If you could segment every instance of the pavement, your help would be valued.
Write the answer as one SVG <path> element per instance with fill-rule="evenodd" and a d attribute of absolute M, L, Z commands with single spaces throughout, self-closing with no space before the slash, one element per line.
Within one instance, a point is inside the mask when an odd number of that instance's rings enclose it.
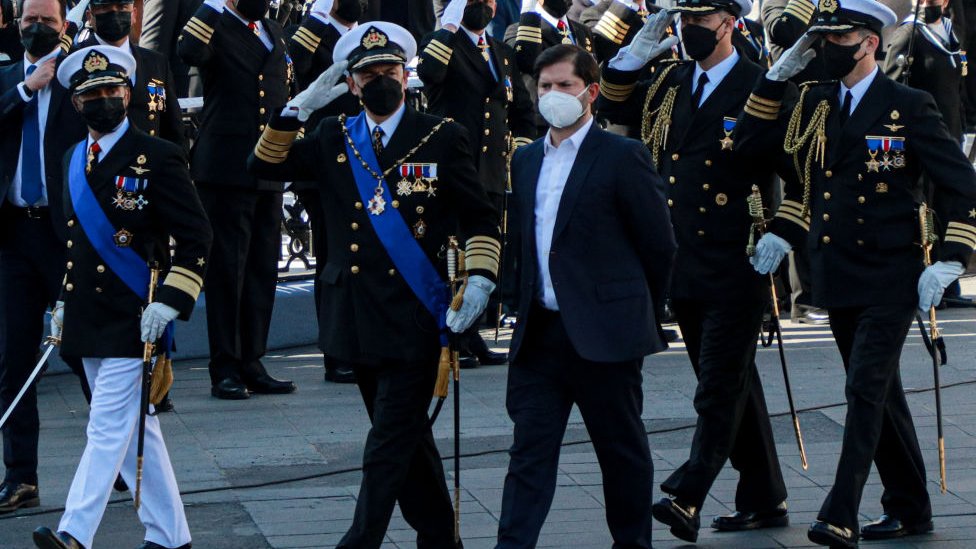
<path fill-rule="evenodd" d="M 209 396 L 209 379 L 204 360 L 177 361 L 173 397 L 177 412 L 160 416 L 197 549 L 324 548 L 334 547 L 351 522 L 360 479 L 361 446 L 369 424 L 356 386 L 323 383 L 322 357 L 315 348 L 307 347 L 274 352 L 264 360 L 270 374 L 297 381 L 298 393 L 282 396 L 255 396 L 246 401 L 219 401 Z M 789 527 L 748 533 L 714 533 L 707 526 L 712 516 L 732 511 L 737 474 L 728 465 L 716 482 L 704 507 L 699 547 L 751 548 L 808 547 L 805 533 L 833 480 L 844 421 L 843 370 L 828 327 L 784 323 L 786 352 L 810 467 L 802 469 L 790 419 L 776 347 L 760 350 L 757 357 L 787 485 L 792 523 Z M 951 309 L 940 314 L 950 360 L 941 370 L 949 491 L 940 495 L 931 363 L 914 328 L 903 351 L 902 374 L 926 461 L 936 527 L 935 533 L 897 542 L 863 542 L 864 547 L 976 548 L 976 374 L 976 309 Z M 467 549 L 493 548 L 512 426 L 504 407 L 507 366 L 462 371 L 461 530 Z M 84 444 L 88 409 L 75 378 L 70 375 L 45 376 L 38 387 L 42 426 L 40 442 L 41 507 L 0 517 L 0 549 L 31 549 L 30 532 L 39 525 L 55 527 Z M 580 416 L 574 411 L 566 434 L 555 501 L 539 542 L 539 547 L 607 548 L 613 544 L 606 526 L 600 472 Z M 654 459 L 656 484 L 660 482 L 686 458 L 696 420 L 692 402 L 696 382 L 680 341 L 644 361 L 644 418 Z M 114 494 L 97 536 L 94 547 L 135 548 L 143 535 L 128 494 Z M 452 484 L 452 406 L 446 406 L 434 430 Z M 413 533 L 397 511 L 383 548 L 415 548 Z M 871 473 L 861 507 L 863 521 L 881 514 L 879 478 Z M 654 547 L 687 547 L 655 522 Z M 509 334 L 504 332 L 496 347 L 506 348 Z"/>

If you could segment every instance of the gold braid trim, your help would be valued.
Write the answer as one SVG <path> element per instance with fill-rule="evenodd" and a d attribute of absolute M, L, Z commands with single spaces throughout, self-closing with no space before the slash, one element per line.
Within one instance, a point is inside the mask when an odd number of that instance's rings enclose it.
<path fill-rule="evenodd" d="M 362 157 L 351 138 L 346 127 L 346 114 L 339 115 L 339 122 L 342 134 L 353 153 L 367 172 L 375 179 L 379 181 L 383 180 L 394 170 L 399 168 L 402 164 L 408 160 L 420 149 L 447 123 L 455 121 L 451 118 L 445 118 L 436 124 L 427 135 L 423 137 L 417 145 L 407 152 L 407 154 L 395 162 L 386 170 L 382 174 L 377 174 Z"/>
<path fill-rule="evenodd" d="M 817 104 L 806 128 L 801 135 L 800 130 L 804 100 L 809 88 L 804 87 L 797 103 L 792 112 L 786 131 L 784 143 L 784 152 L 793 155 L 794 165 L 797 175 L 803 183 L 803 195 L 801 217 L 805 217 L 810 214 L 811 174 L 811 164 L 817 158 L 823 167 L 826 149 L 826 121 L 830 109 L 828 100 L 822 100 Z M 799 157 L 800 151 L 809 144 L 802 171 Z M 816 133 L 816 143 L 809 141 Z"/>
<path fill-rule="evenodd" d="M 670 64 L 661 70 L 659 76 L 648 89 L 642 111 L 641 130 L 641 139 L 650 149 L 656 167 L 658 163 L 658 156 L 666 141 L 668 129 L 671 123 L 671 114 L 675 97 L 679 86 L 670 87 L 657 110 L 651 112 L 650 108 L 654 98 L 669 74 L 678 64 Z"/>

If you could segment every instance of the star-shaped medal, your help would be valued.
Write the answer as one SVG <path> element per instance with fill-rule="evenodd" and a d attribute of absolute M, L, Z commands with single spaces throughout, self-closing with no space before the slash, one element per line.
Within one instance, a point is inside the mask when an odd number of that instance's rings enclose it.
<path fill-rule="evenodd" d="M 865 163 L 868 172 L 879 172 L 880 165 L 882 164 L 873 158 Z"/>
<path fill-rule="evenodd" d="M 728 134 L 722 139 L 720 140 L 721 146 L 721 150 L 732 150 L 733 144 L 733 140 Z"/>
<path fill-rule="evenodd" d="M 206 261 L 204 257 L 198 257 L 196 261 L 198 267 L 204 267 L 206 263 Z"/>

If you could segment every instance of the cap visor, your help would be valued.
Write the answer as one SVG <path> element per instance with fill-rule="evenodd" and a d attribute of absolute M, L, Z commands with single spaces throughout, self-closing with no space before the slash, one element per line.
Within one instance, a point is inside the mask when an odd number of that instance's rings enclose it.
<path fill-rule="evenodd" d="M 406 61 L 403 56 L 391 53 L 380 53 L 373 55 L 367 55 L 359 60 L 349 68 L 350 71 L 354 71 L 366 68 L 373 65 L 380 64 L 399 64 L 404 65 Z"/>

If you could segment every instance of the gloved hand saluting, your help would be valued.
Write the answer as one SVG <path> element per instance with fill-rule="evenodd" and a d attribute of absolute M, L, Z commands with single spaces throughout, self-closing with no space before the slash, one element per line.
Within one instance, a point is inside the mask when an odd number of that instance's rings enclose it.
<path fill-rule="evenodd" d="M 57 301 L 51 312 L 50 331 L 51 338 L 60 338 L 62 333 L 64 306 L 64 301 Z"/>
<path fill-rule="evenodd" d="M 157 341 L 162 335 L 168 323 L 176 319 L 179 314 L 177 310 L 161 302 L 152 302 L 143 311 L 141 322 L 141 341 L 147 343 Z"/>
<path fill-rule="evenodd" d="M 467 0 L 451 0 L 445 9 L 442 15 L 441 20 L 442 27 L 451 31 L 454 32 L 458 29 L 463 18 L 465 8 L 467 4 Z"/>
<path fill-rule="evenodd" d="M 334 4 L 334 0 L 315 0 L 312 5 L 310 12 L 321 16 L 322 17 L 326 17 L 330 16 Z"/>
<path fill-rule="evenodd" d="M 764 275 L 776 270 L 781 262 L 784 256 L 790 251 L 792 247 L 787 241 L 772 233 L 767 233 L 756 243 L 756 253 L 748 259 L 757 272 Z"/>
<path fill-rule="evenodd" d="M 816 57 L 816 51 L 810 48 L 822 37 L 815 34 L 806 33 L 791 47 L 785 51 L 769 70 L 766 75 L 769 80 L 778 81 L 785 81 L 799 73 L 807 66 L 812 59 Z"/>
<path fill-rule="evenodd" d="M 463 302 L 459 311 L 448 310 L 446 320 L 448 327 L 455 333 L 461 333 L 468 329 L 483 312 L 487 306 L 489 296 L 495 288 L 495 284 L 483 276 L 475 275 L 469 277 L 463 297 Z"/>
<path fill-rule="evenodd" d="M 918 286 L 919 302 L 918 306 L 920 310 L 927 311 L 941 302 L 944 291 L 949 285 L 966 271 L 960 262 L 952 261 L 939 261 L 925 268 L 919 279 Z"/>
<path fill-rule="evenodd" d="M 224 12 L 225 4 L 226 6 L 225 0 L 204 0 L 204 4 L 210 7 L 220 13 Z"/>
<path fill-rule="evenodd" d="M 638 31 L 630 45 L 622 48 L 610 62 L 610 67 L 619 70 L 638 70 L 642 68 L 649 62 L 669 50 L 679 42 L 679 38 L 675 36 L 665 37 L 666 31 L 673 20 L 673 15 L 666 10 L 661 10 L 648 19 L 647 23 Z"/>
<path fill-rule="evenodd" d="M 527 13 L 534 12 L 538 4 L 538 0 L 522 0 L 520 13 Z"/>
<path fill-rule="evenodd" d="M 348 85 L 344 82 L 336 84 L 348 65 L 348 61 L 342 61 L 334 64 L 324 72 L 305 90 L 301 92 L 288 102 L 282 115 L 286 116 L 288 112 L 297 110 L 297 118 L 303 122 L 307 121 L 313 112 L 327 105 L 348 91 Z"/>

